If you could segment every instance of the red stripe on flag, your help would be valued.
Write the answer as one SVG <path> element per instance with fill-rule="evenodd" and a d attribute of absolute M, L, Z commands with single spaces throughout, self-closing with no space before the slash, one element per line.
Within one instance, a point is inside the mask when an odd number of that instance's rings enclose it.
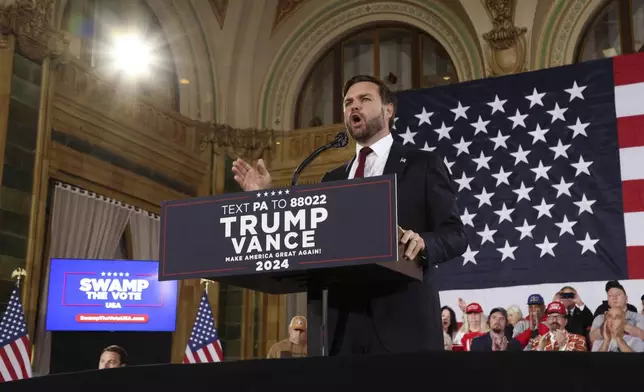
<path fill-rule="evenodd" d="M 621 117 L 617 118 L 618 140 L 619 148 L 623 148 L 644 146 L 644 115 L 638 115 L 640 116 Z"/>
<path fill-rule="evenodd" d="M 624 213 L 635 212 L 640 212 L 644 211 L 644 180 L 631 180 L 622 182 L 623 198 L 623 203 Z"/>
<path fill-rule="evenodd" d="M 208 346 L 205 346 L 201 351 L 203 352 L 205 357 L 206 357 L 206 362 L 210 363 L 214 362 L 211 353 L 210 355 L 210 350 L 208 350 Z"/>
<path fill-rule="evenodd" d="M 220 347 L 219 341 L 217 341 L 213 343 L 213 345 L 218 356 L 220 361 L 222 361 L 224 360 L 223 353 L 221 346 Z"/>
<path fill-rule="evenodd" d="M 613 63 L 614 85 L 619 86 L 629 84 L 644 82 L 644 53 L 638 53 L 634 54 L 617 56 L 613 58 Z"/>
<path fill-rule="evenodd" d="M 17 343 L 12 345 L 14 355 L 16 358 L 19 364 L 23 376 L 23 380 L 29 378 L 26 365 L 23 359 L 23 357 L 19 347 Z M 24 336 L 19 340 L 22 341 L 23 345 L 25 344 L 25 340 L 27 340 L 27 336 Z"/>
<path fill-rule="evenodd" d="M 628 246 L 627 249 L 627 257 L 628 267 L 629 279 L 644 279 L 644 246 Z"/>
<path fill-rule="evenodd" d="M 10 360 L 6 352 L 5 353 L 5 348 L 7 348 L 7 345 L 0 347 L 0 365 L 3 365 L 10 376 L 10 379 L 4 381 L 10 381 L 19 379 L 13 365 Z M 10 343 L 8 346 L 11 346 L 15 343 Z"/>

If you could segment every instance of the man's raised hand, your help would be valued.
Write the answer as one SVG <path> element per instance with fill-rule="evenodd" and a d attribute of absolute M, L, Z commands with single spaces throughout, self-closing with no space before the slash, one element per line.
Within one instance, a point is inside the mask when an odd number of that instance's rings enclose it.
<path fill-rule="evenodd" d="M 232 170 L 236 181 L 244 191 L 250 191 L 261 190 L 269 188 L 271 184 L 271 176 L 266 167 L 262 159 L 258 160 L 254 167 L 249 164 L 240 158 L 239 158 L 233 162 Z"/>

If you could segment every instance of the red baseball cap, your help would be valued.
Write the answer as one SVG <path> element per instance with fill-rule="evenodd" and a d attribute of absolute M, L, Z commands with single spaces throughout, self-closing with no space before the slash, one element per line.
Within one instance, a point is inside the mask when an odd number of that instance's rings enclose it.
<path fill-rule="evenodd" d="M 483 313 L 483 310 L 481 306 L 477 303 L 469 303 L 466 308 L 465 313 Z"/>
<path fill-rule="evenodd" d="M 559 314 L 566 315 L 566 309 L 562 302 L 557 301 L 549 303 L 548 305 L 545 313 L 548 314 L 557 313 Z"/>

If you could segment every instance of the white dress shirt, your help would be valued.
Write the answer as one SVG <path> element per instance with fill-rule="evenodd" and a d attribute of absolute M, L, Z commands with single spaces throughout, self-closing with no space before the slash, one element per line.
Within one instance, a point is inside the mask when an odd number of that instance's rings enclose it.
<path fill-rule="evenodd" d="M 389 134 L 370 146 L 373 151 L 366 157 L 364 172 L 364 177 L 368 177 L 379 176 L 383 174 L 384 170 L 393 141 L 393 136 Z M 353 161 L 348 178 L 349 179 L 353 179 L 359 163 L 359 152 L 364 147 L 356 143 L 356 157 Z"/>

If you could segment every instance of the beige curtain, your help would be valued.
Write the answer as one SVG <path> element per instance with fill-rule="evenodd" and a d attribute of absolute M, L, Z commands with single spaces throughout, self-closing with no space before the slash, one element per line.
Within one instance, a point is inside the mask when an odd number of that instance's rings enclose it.
<path fill-rule="evenodd" d="M 91 259 L 112 258 L 134 208 L 118 201 L 83 190 L 66 184 L 56 183 L 53 199 L 50 233 L 50 243 L 49 258 L 80 258 Z M 49 373 L 50 366 L 51 334 L 45 330 L 46 322 L 49 264 L 48 259 L 46 265 L 45 278 L 40 297 L 40 304 L 35 337 L 34 368 L 33 375 L 45 375 Z"/>
<path fill-rule="evenodd" d="M 133 254 L 132 256 L 134 260 L 159 260 L 160 232 L 160 220 L 158 216 L 143 210 L 137 210 L 130 216 L 130 227 L 132 235 L 132 248 Z"/>

